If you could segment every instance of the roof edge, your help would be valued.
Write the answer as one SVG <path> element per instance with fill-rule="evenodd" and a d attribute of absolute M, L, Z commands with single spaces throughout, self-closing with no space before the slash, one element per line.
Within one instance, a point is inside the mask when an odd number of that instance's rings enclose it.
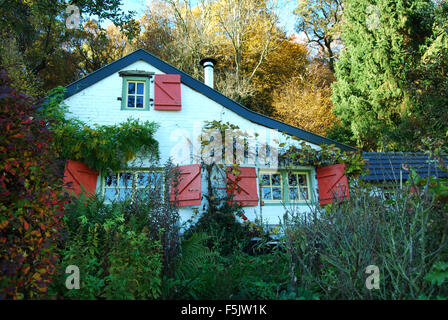
<path fill-rule="evenodd" d="M 287 134 L 317 145 L 325 144 L 329 145 L 333 144 L 342 150 L 347 151 L 357 151 L 358 149 L 319 135 L 288 124 L 253 111 L 231 99 L 221 93 L 157 57 L 143 49 L 137 49 L 137 50 L 101 68 L 66 86 L 66 92 L 65 99 L 66 99 L 87 88 L 97 82 L 115 73 L 129 65 L 139 60 L 143 60 L 158 69 L 168 74 L 179 74 L 181 77 L 181 82 L 234 112 L 248 120 L 263 126 L 283 132 Z"/>

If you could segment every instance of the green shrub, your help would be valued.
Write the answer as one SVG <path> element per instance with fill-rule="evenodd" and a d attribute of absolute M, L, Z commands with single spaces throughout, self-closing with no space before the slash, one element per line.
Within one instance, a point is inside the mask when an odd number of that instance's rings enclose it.
<path fill-rule="evenodd" d="M 174 273 L 174 265 L 178 258 L 180 250 L 179 229 L 179 214 L 174 202 L 170 201 L 171 194 L 162 190 L 169 190 L 170 186 L 178 184 L 179 171 L 168 162 L 163 168 L 164 183 L 144 190 L 133 188 L 131 198 L 125 201 L 106 204 L 101 196 L 96 195 L 87 197 L 83 195 L 66 206 L 65 223 L 65 238 L 60 245 L 63 258 L 59 281 L 55 282 L 53 289 L 61 296 L 72 299 L 156 299 L 162 296 L 163 279 L 169 279 Z M 64 269 L 69 265 L 75 265 L 80 269 L 81 289 L 68 290 L 64 287 L 66 274 Z"/>
<path fill-rule="evenodd" d="M 223 255 L 218 251 L 209 251 L 205 254 L 200 255 L 200 263 L 194 264 L 194 268 L 187 268 L 188 271 L 177 274 L 175 295 L 171 298 L 182 299 L 209 299 L 213 300 L 242 299 L 280 299 L 285 298 L 287 293 L 291 293 L 288 287 L 288 269 L 287 256 L 281 252 L 275 250 L 271 253 L 262 255 L 253 256 L 243 252 L 241 249 L 235 249 L 233 254 Z M 196 246 L 195 252 L 204 252 L 206 245 L 203 237 L 202 242 L 202 250 Z M 199 237 L 195 233 L 192 238 L 185 240 L 184 243 L 188 243 Z M 181 256 L 181 262 L 183 259 L 190 260 L 189 256 Z"/>
<path fill-rule="evenodd" d="M 440 261 L 433 265 L 431 269 L 426 275 L 424 279 L 432 284 L 431 290 L 428 292 L 426 292 L 419 297 L 421 299 L 429 299 L 435 297 L 440 300 L 448 300 L 448 287 L 446 284 L 448 281 L 448 262 Z"/>
<path fill-rule="evenodd" d="M 61 286 L 66 282 L 62 279 L 57 283 L 64 297 L 72 299 L 154 299 L 160 297 L 161 289 L 163 249 L 158 235 L 151 234 L 146 226 L 135 222 L 139 219 L 129 219 L 129 213 L 135 214 L 129 201 L 105 205 L 102 199 L 95 196 L 87 199 L 81 197 L 67 206 L 65 217 L 67 236 L 62 263 L 62 278 L 66 276 L 63 271 L 69 265 L 76 265 L 80 271 L 80 290 L 67 290 Z"/>
<path fill-rule="evenodd" d="M 231 202 L 229 198 L 225 198 L 215 210 L 209 210 L 200 217 L 197 222 L 193 223 L 185 232 L 184 238 L 188 238 L 195 233 L 206 233 L 209 237 L 208 246 L 223 255 L 228 255 L 240 249 L 245 248 L 250 244 L 250 240 L 253 236 L 249 231 L 247 226 L 236 219 L 243 214 L 242 206 Z"/>
<path fill-rule="evenodd" d="M 414 176 L 411 182 L 402 189 L 397 187 L 390 200 L 385 200 L 372 188 L 366 185 L 351 188 L 350 199 L 336 205 L 329 205 L 324 208 L 315 207 L 309 215 L 300 214 L 294 207 L 286 208 L 287 213 L 282 225 L 284 234 L 283 247 L 290 257 L 290 263 L 297 281 L 297 285 L 319 293 L 323 299 L 416 299 L 434 292 L 434 285 L 424 279 L 431 267 L 439 261 L 446 261 L 448 254 L 447 234 L 448 230 L 448 214 L 445 208 L 446 202 L 446 180 L 427 179 L 425 184 Z M 380 289 L 367 290 L 365 283 L 367 276 L 366 267 L 370 265 L 377 265 L 380 271 Z M 420 188 L 418 193 L 409 192 L 411 187 Z"/>

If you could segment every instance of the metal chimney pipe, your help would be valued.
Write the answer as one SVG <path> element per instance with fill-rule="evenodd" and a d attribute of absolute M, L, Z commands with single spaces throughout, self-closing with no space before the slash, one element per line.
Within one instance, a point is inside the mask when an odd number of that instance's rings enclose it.
<path fill-rule="evenodd" d="M 200 61 L 201 66 L 204 68 L 204 83 L 208 86 L 212 88 L 214 87 L 214 66 L 217 62 L 215 59 L 211 58 L 205 58 Z"/>

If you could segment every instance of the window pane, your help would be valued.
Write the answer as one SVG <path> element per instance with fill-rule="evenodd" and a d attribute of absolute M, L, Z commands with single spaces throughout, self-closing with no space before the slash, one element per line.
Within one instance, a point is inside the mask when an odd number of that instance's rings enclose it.
<path fill-rule="evenodd" d="M 269 200 L 273 199 L 271 197 L 271 189 L 269 188 L 262 188 L 262 198 L 265 200 Z"/>
<path fill-rule="evenodd" d="M 135 96 L 128 96 L 128 107 L 130 108 L 134 108 L 135 106 Z"/>
<path fill-rule="evenodd" d="M 297 175 L 293 174 L 288 174 L 288 184 L 291 186 L 297 186 Z"/>
<path fill-rule="evenodd" d="M 299 184 L 302 186 L 306 186 L 306 176 L 304 175 L 298 175 Z"/>
<path fill-rule="evenodd" d="M 290 200 L 298 200 L 298 192 L 297 188 L 289 188 L 289 196 Z"/>
<path fill-rule="evenodd" d="M 137 94 L 139 94 L 143 95 L 144 93 L 144 83 L 137 83 Z"/>
<path fill-rule="evenodd" d="M 143 105 L 143 96 L 137 96 L 136 99 L 136 106 L 137 108 L 141 108 L 145 107 Z"/>
<path fill-rule="evenodd" d="M 150 185 L 153 186 L 161 186 L 162 180 L 162 173 L 160 172 L 153 172 L 152 174 L 151 172 L 151 176 Z"/>
<path fill-rule="evenodd" d="M 136 198 L 143 199 L 148 195 L 148 189 L 146 188 L 137 188 L 134 190 L 134 194 Z"/>
<path fill-rule="evenodd" d="M 135 94 L 135 83 L 133 82 L 128 82 L 128 94 Z"/>
<path fill-rule="evenodd" d="M 302 188 L 301 191 L 301 199 L 307 199 L 308 201 L 309 197 L 308 190 L 307 188 Z"/>
<path fill-rule="evenodd" d="M 262 183 L 262 185 L 267 186 L 271 185 L 270 184 L 270 180 L 269 175 L 265 174 L 264 173 L 261 177 Z"/>
<path fill-rule="evenodd" d="M 122 201 L 128 198 L 130 198 L 131 194 L 131 189 L 129 188 L 122 188 L 124 189 L 119 189 L 119 198 L 118 196 L 119 201 Z"/>
<path fill-rule="evenodd" d="M 149 172 L 141 172 L 137 174 L 139 175 L 138 176 L 137 181 L 138 186 L 148 186 L 149 184 Z"/>
<path fill-rule="evenodd" d="M 116 200 L 117 196 L 117 189 L 113 188 L 105 188 L 105 195 L 104 193 L 105 201 L 108 202 L 112 202 Z"/>
<path fill-rule="evenodd" d="M 272 185 L 275 186 L 280 186 L 280 174 L 273 174 L 271 175 L 272 181 Z"/>
<path fill-rule="evenodd" d="M 107 175 L 105 178 L 105 186 L 108 187 L 117 186 L 117 175 L 115 174 L 111 175 Z"/>
<path fill-rule="evenodd" d="M 126 186 L 131 187 L 132 183 L 132 174 L 130 173 L 121 173 L 120 176 L 119 182 L 119 186 L 122 187 Z"/>
<path fill-rule="evenodd" d="M 272 188 L 273 201 L 274 200 L 280 200 L 282 199 L 281 194 L 281 188 Z"/>
<path fill-rule="evenodd" d="M 159 186 L 159 188 L 162 184 L 163 179 L 162 178 L 163 176 L 161 172 L 139 172 L 137 176 L 137 186 L 142 187 L 152 187 Z"/>

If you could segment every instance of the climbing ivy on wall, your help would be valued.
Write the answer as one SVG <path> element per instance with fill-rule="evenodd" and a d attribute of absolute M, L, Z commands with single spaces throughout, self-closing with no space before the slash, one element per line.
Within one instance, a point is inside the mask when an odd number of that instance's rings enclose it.
<path fill-rule="evenodd" d="M 342 163 L 346 164 L 345 173 L 351 177 L 358 177 L 366 174 L 365 162 L 360 151 L 342 151 L 333 145 L 321 145 L 319 150 L 313 148 L 304 141 L 302 141 L 299 147 L 292 145 L 285 148 L 286 143 L 281 143 L 279 147 L 285 149 L 280 151 L 279 152 L 279 163 L 283 163 L 285 166 L 290 167 L 301 165 L 311 165 L 317 167 L 322 167 L 335 164 Z"/>
<path fill-rule="evenodd" d="M 58 123 L 53 127 L 56 134 L 56 143 L 62 157 L 67 159 L 85 162 L 91 168 L 96 170 L 109 169 L 116 171 L 126 168 L 127 162 L 138 156 L 146 159 L 159 160 L 158 142 L 153 136 L 159 126 L 154 122 L 147 121 L 143 122 L 130 118 L 124 122 L 113 125 L 97 125 L 90 126 L 78 119 L 68 117 L 67 106 L 63 103 L 65 91 L 61 86 L 50 92 L 49 97 L 44 107 L 40 111 L 47 116 L 52 116 L 58 119 Z"/>
<path fill-rule="evenodd" d="M 138 154 L 145 157 L 152 157 L 158 160 L 158 143 L 153 136 L 157 128 L 157 124 L 147 121 L 141 124 L 138 120 L 128 119 L 127 121 L 116 125 L 95 125 L 91 128 L 78 120 L 71 120 L 65 125 L 55 130 L 57 137 L 57 141 L 60 148 L 61 154 L 64 158 L 74 160 L 85 162 L 90 168 L 98 170 L 109 168 L 113 170 L 119 170 L 125 168 L 128 161 L 133 159 Z"/>
<path fill-rule="evenodd" d="M 366 174 L 365 162 L 360 151 L 342 151 L 333 145 L 320 145 L 318 149 L 313 148 L 305 142 L 295 137 L 291 137 L 287 133 L 283 132 L 286 137 L 286 141 L 278 144 L 278 149 L 279 163 L 286 167 L 305 166 L 323 167 L 335 164 L 340 164 L 344 163 L 346 166 L 345 173 L 350 177 L 358 177 Z M 221 134 L 223 147 L 225 144 L 225 134 L 231 130 L 235 138 L 241 143 L 246 143 L 243 138 L 254 138 L 247 133 L 242 131 L 239 127 L 228 122 L 224 123 L 221 121 L 214 120 L 206 123 L 203 129 L 210 130 L 216 130 Z M 201 141 L 203 147 L 207 146 L 210 142 L 208 138 Z M 297 147 L 292 140 L 297 140 L 301 141 Z M 223 148 L 223 154 L 226 152 Z M 255 132 L 255 137 L 258 136 Z"/>

